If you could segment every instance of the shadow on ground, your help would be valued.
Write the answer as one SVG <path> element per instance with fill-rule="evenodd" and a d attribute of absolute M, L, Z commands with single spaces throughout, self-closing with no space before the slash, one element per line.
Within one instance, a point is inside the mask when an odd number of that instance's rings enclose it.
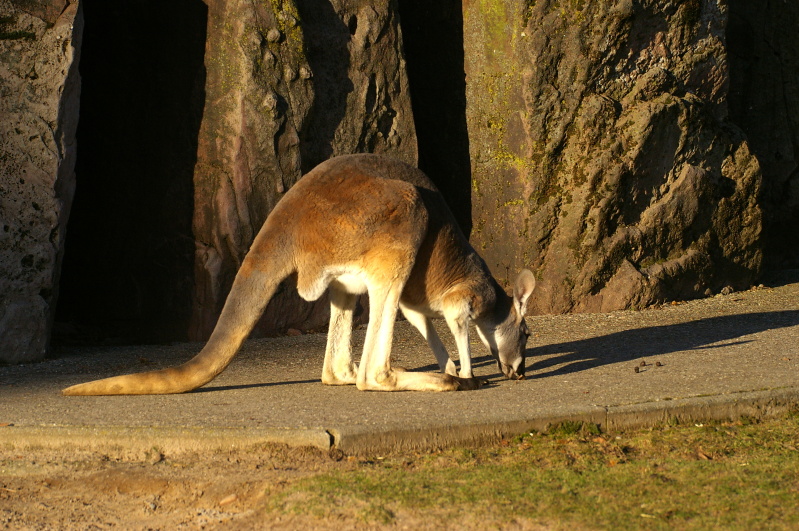
<path fill-rule="evenodd" d="M 528 349 L 528 377 L 538 378 L 573 373 L 601 366 L 682 351 L 718 348 L 717 343 L 730 341 L 769 330 L 799 325 L 799 311 L 791 310 L 715 317 L 677 324 L 628 330 L 597 337 Z M 750 339 L 723 345 L 728 346 L 756 341 Z"/>
<path fill-rule="evenodd" d="M 289 385 L 302 384 L 321 383 L 321 378 L 316 379 L 285 381 L 264 383 L 244 384 L 238 385 L 216 386 L 203 387 L 190 391 L 190 393 L 204 393 L 222 391 L 238 390 L 242 389 L 261 388 Z"/>
<path fill-rule="evenodd" d="M 527 378 L 537 378 L 574 373 L 601 366 L 683 351 L 725 347 L 757 341 L 752 339 L 719 345 L 714 344 L 774 329 L 783 328 L 799 325 L 799 310 L 777 311 L 715 317 L 677 324 L 628 330 L 591 338 L 530 348 L 526 350 Z M 497 364 L 490 355 L 473 358 L 473 368 Z M 417 371 L 438 371 L 438 364 L 431 364 L 412 370 Z M 496 373 L 483 376 L 492 379 L 503 378 L 498 369 Z"/>

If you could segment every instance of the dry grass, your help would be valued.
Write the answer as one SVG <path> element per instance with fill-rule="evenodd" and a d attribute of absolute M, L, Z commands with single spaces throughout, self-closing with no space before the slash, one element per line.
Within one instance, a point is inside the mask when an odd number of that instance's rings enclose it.
<path fill-rule="evenodd" d="M 358 460 L 355 469 L 333 471 L 300 480 L 272 495 L 265 511 L 305 515 L 375 526 L 451 522 L 459 527 L 631 529 L 795 529 L 799 527 L 799 414 L 778 420 L 664 427 L 629 433 L 609 434 L 571 424 L 547 434 L 532 434 L 488 448 L 450 450 L 431 454 Z"/>
<path fill-rule="evenodd" d="M 178 456 L 148 455 L 125 460 L 101 455 L 68 451 L 0 452 L 0 529 L 77 529 L 98 528 L 151 529 L 437 529 L 799 529 L 799 413 L 768 421 L 669 426 L 632 432 L 602 433 L 588 425 L 566 424 L 544 434 L 532 433 L 488 447 L 451 449 L 439 452 L 354 458 L 331 456 L 317 450 L 271 446 L 252 452 L 237 451 Z"/>

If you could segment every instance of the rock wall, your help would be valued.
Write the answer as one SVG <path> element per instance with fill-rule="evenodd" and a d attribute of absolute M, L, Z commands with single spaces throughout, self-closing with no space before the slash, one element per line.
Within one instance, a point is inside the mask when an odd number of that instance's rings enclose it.
<path fill-rule="evenodd" d="M 272 207 L 301 175 L 321 161 L 338 154 L 358 152 L 389 153 L 411 163 L 416 163 L 416 140 L 395 3 L 389 0 L 334 0 L 328 4 L 303 0 L 248 1 L 240 0 L 208 0 L 209 27 L 206 54 L 207 79 L 205 112 L 200 130 L 195 182 L 196 291 L 190 337 L 200 339 L 209 336 L 236 272 L 253 239 Z M 293 327 L 306 329 L 325 326 L 327 303 L 308 304 L 300 300 L 293 289 L 282 289 L 275 297 L 255 333 L 270 333 Z"/>
<path fill-rule="evenodd" d="M 419 126 L 419 161 L 437 181 L 497 276 L 509 281 L 522 266 L 535 270 L 540 282 L 532 305 L 535 312 L 603 311 L 712 294 L 729 285 L 744 289 L 757 277 L 766 256 L 771 267 L 799 264 L 799 190 L 796 158 L 799 130 L 796 28 L 799 8 L 781 2 L 626 0 L 587 2 L 580 0 L 468 0 L 425 5 L 403 2 L 404 34 L 416 40 L 407 47 L 409 82 L 396 0 L 256 0 L 207 0 L 204 107 L 198 135 L 144 151 L 153 164 L 168 164 L 173 148 L 193 164 L 194 291 L 190 336 L 198 340 L 208 336 L 247 248 L 271 208 L 300 175 L 331 155 L 362 151 L 389 153 L 415 164 Z M 0 360 L 14 363 L 44 356 L 57 295 L 67 219 L 73 194 L 80 81 L 77 68 L 83 17 L 77 3 L 66 0 L 0 0 Z M 305 304 L 288 281 L 264 316 L 257 333 L 324 327 L 328 303 Z M 189 264 L 172 268 L 180 278 L 158 280 L 171 294 L 192 284 Z M 152 235 L 138 234 L 128 240 L 137 257 Z M 82 282 L 69 288 L 79 297 L 84 289 L 105 289 Z M 170 325 L 172 331 L 190 319 L 185 314 Z M 126 75 L 137 76 L 139 70 L 119 65 Z M 119 98 L 138 98 L 133 89 Z M 170 206 L 166 196 L 153 204 Z M 87 249 L 103 243 L 88 240 Z"/>
<path fill-rule="evenodd" d="M 524 4 L 510 0 L 467 0 L 464 4 L 468 118 L 473 174 L 473 241 L 498 276 L 508 279 L 522 266 L 532 267 L 540 281 L 531 306 L 535 312 L 605 311 L 706 295 L 726 287 L 747 288 L 761 269 L 762 212 L 758 200 L 762 184 L 762 172 L 741 131 L 727 120 L 728 69 L 725 45 L 726 2 L 711 0 L 693 0 L 685 2 L 615 0 L 607 2 L 541 0 Z"/>
<path fill-rule="evenodd" d="M 46 352 L 55 306 L 66 225 L 74 189 L 75 138 L 78 116 L 80 86 L 77 69 L 82 20 L 78 4 L 65 1 L 44 2 L 0 0 L 0 361 L 13 363 L 40 359 Z"/>

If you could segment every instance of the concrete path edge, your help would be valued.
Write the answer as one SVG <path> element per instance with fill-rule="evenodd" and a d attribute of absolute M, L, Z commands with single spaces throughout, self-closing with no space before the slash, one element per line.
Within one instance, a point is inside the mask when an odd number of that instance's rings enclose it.
<path fill-rule="evenodd" d="M 549 410 L 535 417 L 512 418 L 478 424 L 429 426 L 422 429 L 375 429 L 370 427 L 293 429 L 234 427 L 224 428 L 172 427 L 83 426 L 36 425 L 0 427 L 0 449 L 29 452 L 39 449 L 70 449 L 102 453 L 110 457 L 146 459 L 154 454 L 173 455 L 204 451 L 253 451 L 268 444 L 282 444 L 294 447 L 310 447 L 352 455 L 376 455 L 412 451 L 425 451 L 460 445 L 486 444 L 533 431 L 545 431 L 565 421 L 592 423 L 604 430 L 622 430 L 669 424 L 697 423 L 748 418 L 758 419 L 771 418 L 799 409 L 799 387 L 779 388 L 615 406 L 588 406 Z"/>
<path fill-rule="evenodd" d="M 543 432 L 563 422 L 578 422 L 593 423 L 604 431 L 642 428 L 668 424 L 697 423 L 711 421 L 736 420 L 742 418 L 762 419 L 775 417 L 799 409 L 799 387 L 784 388 L 677 399 L 618 406 L 587 406 L 579 409 L 571 408 L 562 411 L 552 410 L 538 416 L 471 425 L 445 426 L 422 430 L 392 430 L 378 431 L 360 428 L 343 431 L 329 430 L 333 437 L 334 446 L 347 455 L 370 455 L 402 451 L 418 451 L 442 448 L 455 445 L 485 444 L 533 431 Z"/>

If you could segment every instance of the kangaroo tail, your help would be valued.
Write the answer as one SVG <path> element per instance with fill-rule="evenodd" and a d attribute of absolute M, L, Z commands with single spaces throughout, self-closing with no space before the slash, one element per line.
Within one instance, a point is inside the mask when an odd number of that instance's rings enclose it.
<path fill-rule="evenodd" d="M 62 391 L 62 395 L 118 395 L 183 393 L 197 388 L 209 382 L 227 367 L 254 326 L 280 283 L 291 272 L 277 270 L 271 267 L 254 267 L 255 258 L 248 255 L 236 277 L 217 324 L 207 344 L 194 358 L 179 366 L 148 372 L 118 376 L 71 386 Z"/>

